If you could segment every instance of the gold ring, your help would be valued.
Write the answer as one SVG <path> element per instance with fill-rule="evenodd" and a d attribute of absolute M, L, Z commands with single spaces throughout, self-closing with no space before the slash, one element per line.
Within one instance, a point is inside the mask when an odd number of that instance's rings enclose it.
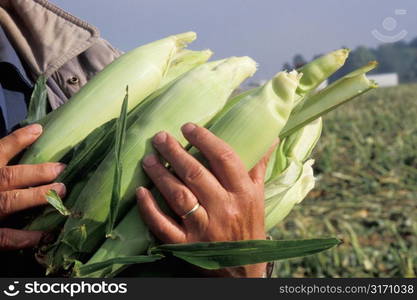
<path fill-rule="evenodd" d="M 198 202 L 192 209 L 185 214 L 180 217 L 183 219 L 185 219 L 196 211 L 200 206 L 200 205 Z"/>

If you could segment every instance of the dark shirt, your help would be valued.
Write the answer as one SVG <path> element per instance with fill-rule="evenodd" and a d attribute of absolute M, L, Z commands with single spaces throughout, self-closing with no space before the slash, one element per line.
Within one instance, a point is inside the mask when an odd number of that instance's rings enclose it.
<path fill-rule="evenodd" d="M 6 135 L 16 128 L 21 121 L 26 117 L 27 111 L 27 104 L 29 100 L 32 89 L 32 84 L 27 76 L 24 68 L 19 58 L 1 27 L 0 28 L 0 111 L 0 138 Z"/>
<path fill-rule="evenodd" d="M 1 27 L 0 28 L 0 139 L 15 129 L 22 120 L 26 117 L 27 111 L 27 104 L 30 98 L 32 88 L 32 84 L 28 78 L 21 62 Z M 24 251 L 0 252 L 0 260 L 1 264 L 0 273 L 0 277 L 22 277 L 39 276 L 43 274 L 43 270 L 33 259 L 34 255 L 30 249 Z M 21 226 L 13 226 L 14 223 L 8 225 L 9 219 L 4 222 L 0 222 L 0 227 L 10 227 L 19 228 Z M 19 216 L 13 215 L 13 221 L 21 220 Z"/>

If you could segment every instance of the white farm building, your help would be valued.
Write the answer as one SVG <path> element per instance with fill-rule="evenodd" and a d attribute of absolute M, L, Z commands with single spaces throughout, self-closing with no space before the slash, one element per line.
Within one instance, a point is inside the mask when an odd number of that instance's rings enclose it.
<path fill-rule="evenodd" d="M 384 87 L 397 86 L 399 83 L 399 78 L 397 73 L 382 73 L 380 74 L 373 74 L 367 75 L 368 78 L 377 82 L 380 87 Z"/>

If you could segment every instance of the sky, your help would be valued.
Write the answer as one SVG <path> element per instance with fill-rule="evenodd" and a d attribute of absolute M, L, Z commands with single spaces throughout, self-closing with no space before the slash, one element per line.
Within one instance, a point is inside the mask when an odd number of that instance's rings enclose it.
<path fill-rule="evenodd" d="M 295 54 L 300 53 L 307 59 L 311 59 L 314 55 L 331 51 L 343 46 L 353 49 L 359 45 L 372 46 L 398 39 L 408 41 L 417 36 L 417 0 L 411 0 L 285 0 L 212 0 L 208 1 L 194 0 L 50 0 L 60 7 L 95 26 L 100 30 L 101 36 L 109 41 L 116 47 L 124 51 L 132 49 L 138 46 L 169 35 L 187 31 L 196 31 L 199 38 L 188 47 L 194 50 L 210 48 L 215 54 L 213 59 L 247 55 L 258 61 L 259 69 L 253 80 L 259 80 L 269 78 L 282 69 L 283 62 L 290 61 Z"/>

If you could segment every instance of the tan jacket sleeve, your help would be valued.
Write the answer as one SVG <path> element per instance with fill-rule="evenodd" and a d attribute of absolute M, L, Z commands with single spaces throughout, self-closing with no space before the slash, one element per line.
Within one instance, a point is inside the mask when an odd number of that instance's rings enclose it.
<path fill-rule="evenodd" d="M 0 0 L 0 23 L 21 59 L 25 65 L 29 76 L 34 82 L 42 73 L 48 77 L 48 91 L 51 107 L 55 109 L 64 103 L 75 93 L 93 76 L 116 58 L 123 53 L 112 47 L 108 42 L 101 38 L 96 28 L 68 13 L 45 0 Z"/>

